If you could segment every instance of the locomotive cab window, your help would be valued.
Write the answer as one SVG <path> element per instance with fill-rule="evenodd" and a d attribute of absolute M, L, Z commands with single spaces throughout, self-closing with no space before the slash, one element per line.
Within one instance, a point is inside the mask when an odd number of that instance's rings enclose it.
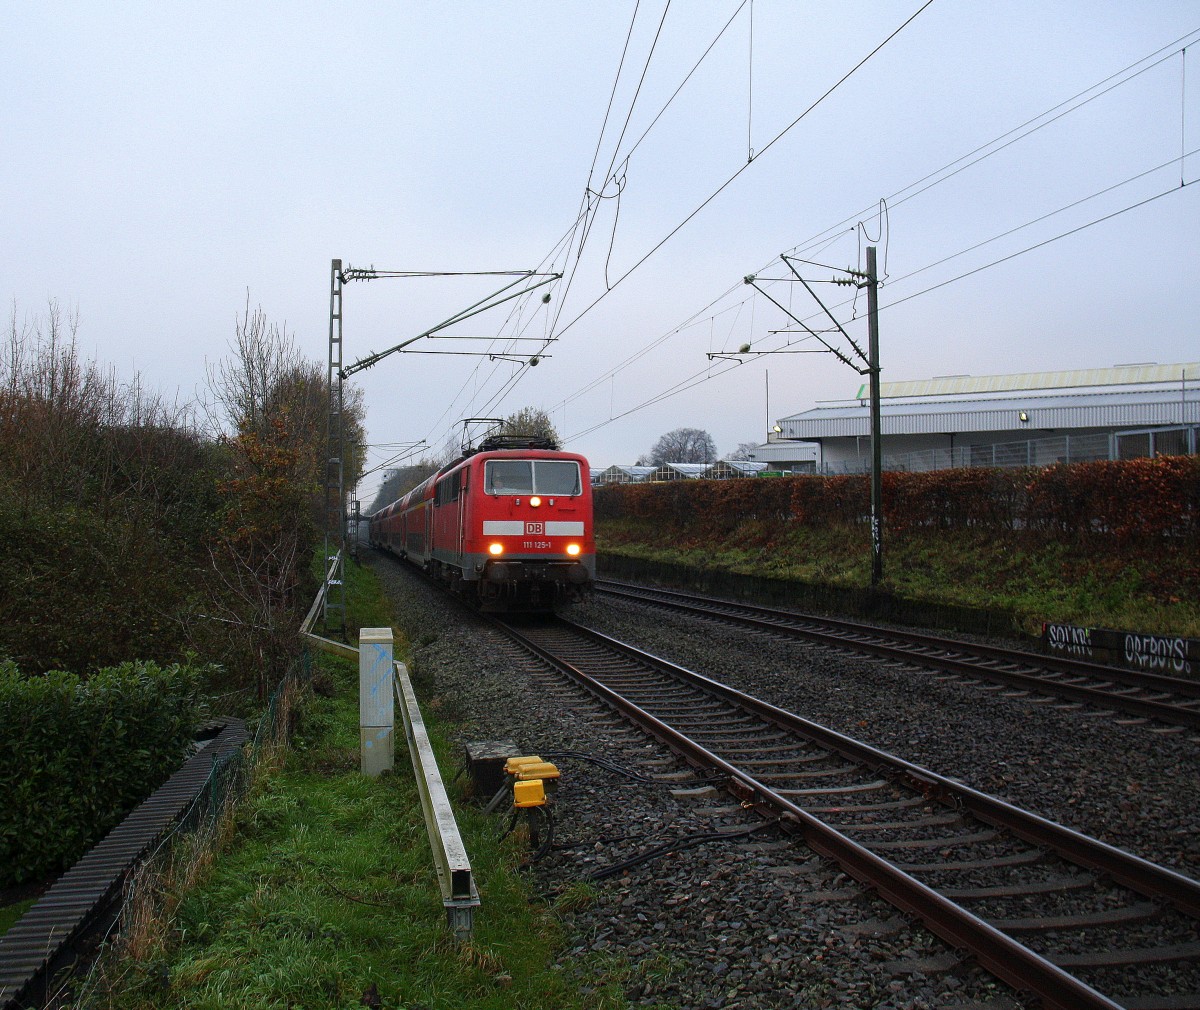
<path fill-rule="evenodd" d="M 579 464 L 575 461 L 539 460 L 534 465 L 535 491 L 543 495 L 574 496 L 581 493 Z"/>
<path fill-rule="evenodd" d="M 577 461 L 551 460 L 489 460 L 485 469 L 485 493 L 499 495 L 537 494 L 562 496 L 572 496 L 581 494 L 580 470 Z"/>

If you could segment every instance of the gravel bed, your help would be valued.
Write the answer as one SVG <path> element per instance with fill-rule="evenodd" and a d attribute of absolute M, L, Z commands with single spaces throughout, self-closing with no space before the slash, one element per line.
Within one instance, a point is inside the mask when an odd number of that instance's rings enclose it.
<path fill-rule="evenodd" d="M 989 687 L 970 686 L 905 667 L 767 634 L 682 619 L 664 611 L 598 597 L 567 615 L 578 622 L 623 639 L 699 673 L 709 675 L 826 726 L 1194 878 L 1200 876 L 1200 747 L 1190 732 L 1158 732 L 1150 725 L 1076 708 L 1067 709 L 1032 696 L 1019 700 Z"/>
<path fill-rule="evenodd" d="M 713 832 L 740 832 L 759 823 L 688 775 L 667 784 L 646 784 L 568 753 L 600 757 L 647 776 L 684 771 L 608 712 L 544 676 L 528 673 L 519 653 L 458 607 L 437 598 L 391 558 L 370 559 L 396 601 L 414 648 L 414 676 L 422 698 L 436 699 L 438 714 L 456 719 L 461 740 L 510 738 L 524 751 L 555 755 L 564 777 L 555 802 L 558 827 L 555 847 L 536 869 L 537 887 L 557 902 L 570 939 L 560 970 L 585 974 L 600 963 L 622 980 L 631 1005 L 683 1007 L 1021 1007 L 1012 991 L 957 959 L 941 942 L 861 891 L 834 867 L 768 829 L 749 835 L 687 844 Z M 914 762 L 1192 876 L 1200 871 L 1197 741 L 1190 733 L 1158 733 L 1146 725 L 946 680 L 905 667 L 715 623 L 706 625 L 651 608 L 597 596 L 567 616 Z M 622 871 L 620 863 L 662 845 L 668 853 Z"/>

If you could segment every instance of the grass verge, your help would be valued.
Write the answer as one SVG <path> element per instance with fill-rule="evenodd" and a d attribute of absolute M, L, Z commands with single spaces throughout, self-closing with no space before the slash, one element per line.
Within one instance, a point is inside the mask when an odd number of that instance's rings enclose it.
<path fill-rule="evenodd" d="M 36 899 L 27 899 L 0 907 L 0 936 L 5 932 L 35 903 Z"/>
<path fill-rule="evenodd" d="M 885 530 L 883 589 L 906 599 L 1014 613 L 1024 631 L 1037 635 L 1044 621 L 1200 638 L 1200 598 L 1196 568 L 1164 548 L 1095 546 L 1040 542 L 1016 535 L 1004 541 L 966 531 L 914 531 L 892 534 Z M 636 558 L 834 586 L 864 588 L 869 586 L 871 558 L 868 531 L 860 527 L 789 528 L 781 531 L 777 525 L 746 523 L 723 542 L 698 541 L 683 530 L 668 534 L 632 520 L 598 525 L 598 548 Z"/>
<path fill-rule="evenodd" d="M 394 773 L 370 780 L 358 772 L 357 669 L 348 662 L 322 656 L 311 693 L 298 708 L 292 744 L 234 814 L 224 841 L 201 880 L 178 895 L 172 916 L 149 931 L 153 940 L 119 961 L 88 1005 L 118 1008 L 341 1007 L 474 1008 L 626 1008 L 622 980 L 631 966 L 615 971 L 601 961 L 573 962 L 569 971 L 553 967 L 562 940 L 553 911 L 536 902 L 519 864 L 523 855 L 518 838 L 498 839 L 499 821 L 457 803 L 458 817 L 483 900 L 471 942 L 457 945 L 448 933 L 416 789 L 402 743 Z M 353 627 L 394 624 L 372 573 L 347 564 Z M 450 779 L 457 759 L 435 724 L 430 730 L 444 775 Z"/>

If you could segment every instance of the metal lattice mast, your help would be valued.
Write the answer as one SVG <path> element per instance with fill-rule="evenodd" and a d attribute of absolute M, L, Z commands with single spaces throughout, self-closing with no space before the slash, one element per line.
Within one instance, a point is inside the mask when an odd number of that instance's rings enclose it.
<path fill-rule="evenodd" d="M 869 373 L 871 446 L 871 526 L 872 560 L 871 587 L 878 587 L 883 575 L 883 514 L 882 491 L 882 461 L 878 311 L 877 251 L 875 246 L 866 246 L 867 267 L 866 280 L 868 299 L 869 333 L 868 363 Z"/>
<path fill-rule="evenodd" d="M 343 286 L 348 281 L 395 277 L 448 276 L 421 272 L 342 268 L 342 260 L 333 259 L 331 269 L 329 348 L 328 361 L 328 417 L 324 479 L 325 573 L 323 600 L 323 618 L 326 631 L 337 629 L 344 638 L 346 631 L 346 613 L 344 575 L 349 520 L 345 484 L 345 450 L 343 382 L 352 374 L 437 332 L 510 301 L 527 296 L 537 288 L 561 279 L 562 274 L 539 274 L 531 270 L 508 271 L 463 272 L 452 276 L 495 275 L 514 278 L 494 294 L 484 298 L 433 327 L 384 351 L 343 367 Z M 354 517 L 356 539 L 359 516 L 356 506 Z M 529 363 L 536 365 L 542 354 L 537 353 Z M 508 356 L 479 352 L 493 358 Z M 520 291 L 508 292 L 528 281 Z"/>
<path fill-rule="evenodd" d="M 346 626 L 344 570 L 346 517 L 345 512 L 342 367 L 342 284 L 341 259 L 333 259 L 331 270 L 330 319 L 328 365 L 328 412 L 324 484 L 325 534 L 325 576 L 323 616 L 325 631 L 336 630 L 345 635 Z"/>

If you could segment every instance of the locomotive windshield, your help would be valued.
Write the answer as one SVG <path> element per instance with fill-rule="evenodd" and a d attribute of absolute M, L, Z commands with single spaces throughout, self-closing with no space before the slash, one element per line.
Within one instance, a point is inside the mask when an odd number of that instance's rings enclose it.
<path fill-rule="evenodd" d="M 488 494 L 507 495 L 530 494 L 572 496 L 581 494 L 580 470 L 577 461 L 551 460 L 504 460 L 488 460 L 485 469 L 485 489 Z"/>

